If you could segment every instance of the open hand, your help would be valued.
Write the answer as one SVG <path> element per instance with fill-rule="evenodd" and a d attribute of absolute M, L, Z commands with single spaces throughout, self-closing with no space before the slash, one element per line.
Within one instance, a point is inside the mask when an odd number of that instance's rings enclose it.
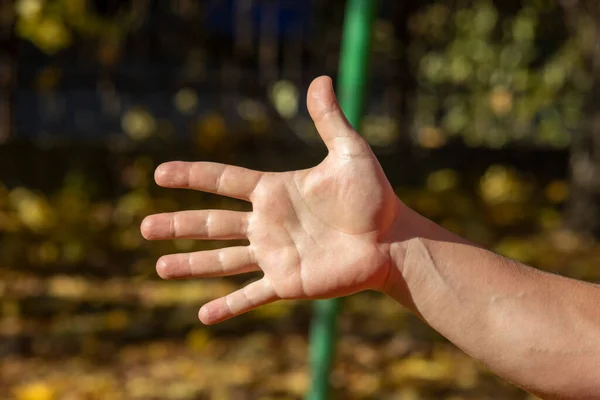
<path fill-rule="evenodd" d="M 330 153 L 320 164 L 311 169 L 280 173 L 260 172 L 233 166 L 206 162 L 171 162 L 160 165 L 154 174 L 158 185 L 170 188 L 188 188 L 251 201 L 253 212 L 238 212 L 222 210 L 183 211 L 149 216 L 142 222 L 141 231 L 146 239 L 157 240 L 183 238 L 202 239 L 247 239 L 250 245 L 184 254 L 162 256 L 157 263 L 157 272 L 164 279 L 175 279 L 225 276 L 257 271 L 265 273 L 262 278 L 222 298 L 209 302 L 200 309 L 199 318 L 204 324 L 214 324 L 279 299 L 312 299 L 344 296 L 368 289 L 382 290 L 390 273 L 391 264 L 387 240 L 392 226 L 402 206 L 369 146 L 352 128 L 345 118 L 335 97 L 329 77 L 319 77 L 310 85 L 307 98 L 309 112 Z"/>

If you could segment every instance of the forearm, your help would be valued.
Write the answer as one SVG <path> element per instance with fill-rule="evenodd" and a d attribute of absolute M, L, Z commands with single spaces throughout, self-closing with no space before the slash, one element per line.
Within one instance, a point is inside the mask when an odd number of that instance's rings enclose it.
<path fill-rule="evenodd" d="M 569 399 L 600 399 L 600 287 L 538 271 L 472 245 L 411 211 L 407 211 L 410 215 L 403 220 L 411 227 L 398 226 L 397 238 L 390 250 L 394 264 L 387 293 L 408 307 L 434 328 L 466 352 L 509 381 L 546 398 Z"/>

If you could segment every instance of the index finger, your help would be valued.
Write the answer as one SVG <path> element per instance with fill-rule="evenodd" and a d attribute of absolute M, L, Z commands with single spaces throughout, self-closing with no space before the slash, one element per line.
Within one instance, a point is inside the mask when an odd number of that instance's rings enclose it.
<path fill-rule="evenodd" d="M 155 180 L 157 184 L 163 187 L 174 188 L 185 188 L 208 192 L 249 201 L 252 194 L 263 174 L 262 172 L 257 171 L 235 166 L 210 162 L 169 162 L 159 165 L 155 172 Z"/>

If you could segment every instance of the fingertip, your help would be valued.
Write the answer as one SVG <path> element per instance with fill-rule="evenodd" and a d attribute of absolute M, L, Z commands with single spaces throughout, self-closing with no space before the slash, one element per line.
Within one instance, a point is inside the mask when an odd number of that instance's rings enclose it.
<path fill-rule="evenodd" d="M 168 264 L 167 260 L 165 256 L 161 256 L 157 261 L 156 266 L 157 275 L 158 274 L 160 278 L 167 280 L 171 278 L 168 272 Z"/>
<path fill-rule="evenodd" d="M 198 317 L 201 323 L 205 325 L 212 325 L 216 323 L 217 321 L 212 318 L 211 317 L 211 313 L 209 312 L 209 308 L 206 304 L 205 306 L 201 307 L 198 313 Z"/>
<path fill-rule="evenodd" d="M 331 129 L 331 126 L 327 127 L 319 126 L 325 117 L 339 110 L 339 106 L 333 88 L 333 84 L 331 78 L 327 76 L 321 76 L 314 79 L 309 87 L 307 95 L 307 106 L 310 116 L 317 125 L 317 129 Z"/>
<path fill-rule="evenodd" d="M 323 109 L 330 109 L 333 105 L 337 104 L 337 100 L 335 96 L 332 79 L 328 76 L 321 76 L 314 79 L 310 85 L 307 94 L 307 106 L 310 113 L 314 115 L 321 113 Z"/>
<path fill-rule="evenodd" d="M 149 216 L 144 218 L 140 225 L 140 232 L 143 237 L 147 240 L 151 240 L 152 238 L 153 224 L 152 218 Z"/>
<path fill-rule="evenodd" d="M 316 78 L 312 81 L 309 87 L 308 92 L 309 102 L 311 98 L 315 99 L 320 98 L 325 95 L 327 95 L 332 91 L 333 87 L 333 82 L 330 76 L 323 75 Z"/>
<path fill-rule="evenodd" d="M 201 307 L 198 313 L 198 317 L 201 322 L 206 325 L 213 325 L 227 320 L 238 314 L 232 313 L 231 309 L 227 303 L 226 297 L 221 297 L 205 304 Z"/>
<path fill-rule="evenodd" d="M 158 185 L 162 185 L 165 181 L 165 177 L 168 175 L 171 163 L 162 163 L 155 169 L 154 176 L 155 181 Z"/>

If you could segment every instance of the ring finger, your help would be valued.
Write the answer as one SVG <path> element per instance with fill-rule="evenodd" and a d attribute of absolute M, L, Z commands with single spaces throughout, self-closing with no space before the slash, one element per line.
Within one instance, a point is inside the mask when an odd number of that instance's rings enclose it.
<path fill-rule="evenodd" d="M 238 247 L 231 247 L 220 249 L 190 253 L 174 254 L 161 257 L 158 261 L 156 268 L 160 277 L 164 279 L 178 279 L 203 278 L 229 276 L 256 271 L 260 271 L 253 254 L 252 250 L 247 246 L 242 246 Z"/>

